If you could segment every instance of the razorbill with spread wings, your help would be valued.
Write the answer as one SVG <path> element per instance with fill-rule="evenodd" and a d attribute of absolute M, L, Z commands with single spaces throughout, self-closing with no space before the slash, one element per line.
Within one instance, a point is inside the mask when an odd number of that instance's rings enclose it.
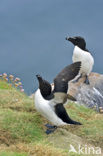
<path fill-rule="evenodd" d="M 75 47 L 74 46 L 73 56 L 72 58 L 73 62 L 81 61 L 82 64 L 81 65 L 80 76 L 73 82 L 77 82 L 82 76 L 85 76 L 86 78 L 84 82 L 84 83 L 89 84 L 90 84 L 88 78 L 88 77 L 92 70 L 94 63 L 94 59 L 92 55 L 90 53 L 86 48 L 86 44 L 85 39 L 79 36 L 75 37 L 66 37 L 66 40 L 70 41 Z"/>
<path fill-rule="evenodd" d="M 34 100 L 35 102 L 35 108 L 36 108 L 38 112 L 40 112 L 42 116 L 43 116 L 51 122 L 54 126 L 53 126 L 46 124 L 47 129 L 48 128 L 46 132 L 48 134 L 54 131 L 57 126 L 69 124 L 81 125 L 81 123 L 75 121 L 70 118 L 67 113 L 63 105 L 67 102 L 68 97 L 67 93 L 68 89 L 68 82 L 76 77 L 79 72 L 81 64 L 81 62 L 77 62 L 72 64 L 66 67 L 58 74 L 54 80 L 54 89 L 52 90 L 51 84 L 47 81 L 43 79 L 40 75 L 36 75 L 37 78 L 39 83 L 39 89 L 36 91 Z M 52 130 L 50 129 L 51 127 L 52 129 Z"/>

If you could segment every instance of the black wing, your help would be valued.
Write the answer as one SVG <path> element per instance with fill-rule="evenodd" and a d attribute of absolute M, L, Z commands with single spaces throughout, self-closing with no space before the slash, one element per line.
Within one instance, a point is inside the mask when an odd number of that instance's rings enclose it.
<path fill-rule="evenodd" d="M 64 107 L 63 106 L 62 102 L 61 104 L 57 104 L 55 107 L 55 112 L 60 119 L 62 119 L 63 122 L 70 124 L 80 125 L 82 124 L 78 122 L 71 119 L 68 115 Z"/>
<path fill-rule="evenodd" d="M 67 93 L 68 87 L 68 82 L 73 79 L 76 77 L 74 76 L 77 76 L 79 72 L 81 64 L 81 62 L 77 62 L 75 63 L 74 63 L 65 67 L 56 77 L 54 80 L 54 92 L 62 92 Z"/>

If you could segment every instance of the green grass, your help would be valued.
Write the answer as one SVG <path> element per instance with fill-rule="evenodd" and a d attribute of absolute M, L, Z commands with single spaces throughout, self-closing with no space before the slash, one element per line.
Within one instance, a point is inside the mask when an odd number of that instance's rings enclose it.
<path fill-rule="evenodd" d="M 10 84 L 4 81 L 0 80 L 0 89 L 10 89 L 8 90 L 13 89 L 10 85 Z"/>
<path fill-rule="evenodd" d="M 69 144 L 65 142 L 65 138 L 69 140 L 72 145 L 74 139 L 76 141 L 79 143 L 78 137 L 87 144 L 91 144 L 94 146 L 100 146 L 103 150 L 103 118 L 102 114 L 98 114 L 93 110 L 89 109 L 74 103 L 68 103 L 68 105 L 66 105 L 66 109 L 68 113 L 71 118 L 82 123 L 84 125 L 80 126 L 76 126 L 70 125 L 67 128 L 63 127 L 61 132 L 58 127 L 58 129 L 55 133 L 49 136 L 48 137 L 45 133 L 45 129 L 44 124 L 48 121 L 42 117 L 41 116 L 35 109 L 34 106 L 34 100 L 28 97 L 28 96 L 12 87 L 4 81 L 0 81 L 0 156 L 27 156 L 32 155 L 37 152 L 37 156 L 41 155 L 52 156 L 63 156 L 68 154 Z M 70 136 L 70 134 L 73 134 L 73 140 Z M 70 156 L 76 155 L 72 153 L 71 152 Z M 63 131 L 63 129 L 65 130 L 67 131 Z"/>
<path fill-rule="evenodd" d="M 17 90 L 15 88 L 5 90 L 1 89 L 0 90 L 0 125 L 0 129 L 2 129 L 10 133 L 11 138 L 15 140 L 16 142 L 19 138 L 20 141 L 30 142 L 28 143 L 37 141 L 41 139 L 45 136 L 42 126 L 42 118 L 40 118 L 40 115 L 35 111 L 34 106 L 33 99 L 31 99 L 23 93 L 21 93 Z M 4 81 L 3 83 L 5 83 Z M 8 87 L 8 84 L 7 85 Z"/>
<path fill-rule="evenodd" d="M 2 119 L 1 123 L 1 127 L 7 131 L 9 131 L 12 137 L 12 139 L 20 139 L 21 141 L 32 142 L 42 139 L 43 139 L 43 131 L 41 127 L 39 126 L 42 124 L 41 120 L 36 113 L 32 114 L 23 112 L 16 112 L 12 110 L 8 109 L 9 110 L 2 110 L 0 111 L 0 115 Z"/>
<path fill-rule="evenodd" d="M 25 153 L 21 153 L 13 152 L 0 152 L 0 156 L 29 156 Z"/>
<path fill-rule="evenodd" d="M 76 129 L 71 127 L 69 130 L 70 131 L 74 134 L 75 134 L 83 138 L 84 139 L 86 139 L 89 143 L 93 143 L 96 146 L 101 146 L 99 147 L 103 148 L 103 115 L 98 113 L 91 109 L 89 109 L 83 106 L 79 106 L 78 104 L 69 103 L 69 106 L 68 104 L 67 109 L 69 114 L 72 118 L 73 119 L 82 123 L 83 125 Z"/>

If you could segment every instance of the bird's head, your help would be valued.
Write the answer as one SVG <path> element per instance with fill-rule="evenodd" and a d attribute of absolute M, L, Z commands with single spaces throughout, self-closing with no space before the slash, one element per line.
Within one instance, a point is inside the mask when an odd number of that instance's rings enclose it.
<path fill-rule="evenodd" d="M 86 44 L 85 39 L 79 36 L 75 36 L 77 37 L 66 37 L 66 40 L 70 41 L 74 46 L 77 46 L 83 50 L 87 49 L 86 48 Z"/>
<path fill-rule="evenodd" d="M 36 75 L 37 79 L 39 83 L 42 82 L 43 79 L 42 78 L 40 75 Z"/>
<path fill-rule="evenodd" d="M 39 88 L 43 97 L 45 97 L 51 94 L 51 89 L 52 91 L 50 83 L 42 78 L 40 75 L 36 75 L 37 79 L 39 83 Z"/>
<path fill-rule="evenodd" d="M 45 85 L 43 81 L 44 81 L 42 77 L 40 75 L 36 75 L 36 77 L 39 83 L 39 89 L 42 89 L 44 85 Z"/>

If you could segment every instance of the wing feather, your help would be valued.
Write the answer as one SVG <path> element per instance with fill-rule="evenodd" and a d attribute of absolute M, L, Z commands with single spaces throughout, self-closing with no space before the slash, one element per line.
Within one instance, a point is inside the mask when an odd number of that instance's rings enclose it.
<path fill-rule="evenodd" d="M 76 77 L 74 76 L 77 76 L 80 70 L 81 64 L 81 62 L 76 62 L 72 64 L 67 66 L 58 74 L 54 80 L 54 92 L 62 92 L 67 93 L 68 87 L 68 82 L 73 79 Z"/>

